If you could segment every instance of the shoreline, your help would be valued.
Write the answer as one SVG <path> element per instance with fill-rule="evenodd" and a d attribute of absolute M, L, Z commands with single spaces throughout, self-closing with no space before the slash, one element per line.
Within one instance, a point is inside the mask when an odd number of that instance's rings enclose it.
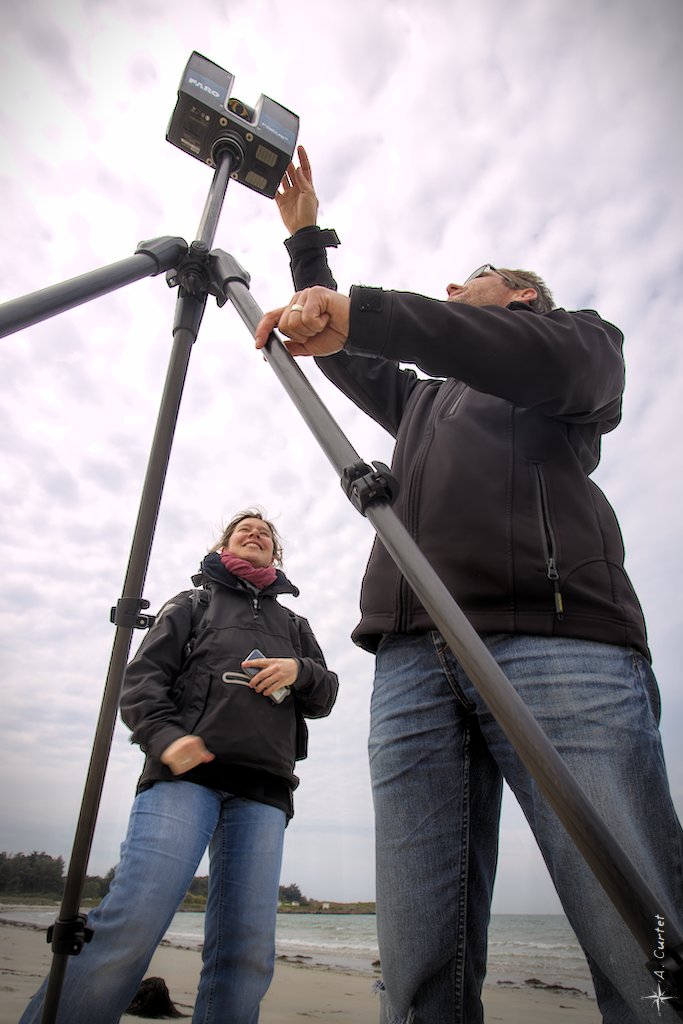
<path fill-rule="evenodd" d="M 289 956 L 277 956 L 273 981 L 261 1007 L 260 1024 L 298 1024 L 302 1017 L 312 1021 L 327 1021 L 334 1014 L 335 1024 L 376 1024 L 379 1012 L 378 997 L 373 991 L 378 972 L 333 968 Z M 492 1024 L 554 1024 L 568 1021 L 578 1024 L 601 1024 L 601 1016 L 594 1001 L 584 994 L 567 989 L 499 984 L 485 984 L 483 998 L 486 1020 Z M 53 953 L 45 940 L 45 929 L 23 922 L 0 922 L 0 1024 L 16 1024 L 30 997 L 50 968 Z M 164 977 L 173 1000 L 182 1012 L 191 1015 L 201 964 L 200 952 L 164 943 L 155 952 L 146 975 Z M 120 1020 L 138 1023 L 142 1018 L 125 1015 Z"/>

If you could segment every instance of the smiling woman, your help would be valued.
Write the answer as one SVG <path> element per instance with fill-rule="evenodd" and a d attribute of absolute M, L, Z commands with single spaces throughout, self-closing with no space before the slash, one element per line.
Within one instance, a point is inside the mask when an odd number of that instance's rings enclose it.
<path fill-rule="evenodd" d="M 90 1024 L 96 1013 L 99 1024 L 116 1024 L 135 994 L 153 954 L 188 889 L 208 845 L 210 852 L 210 874 L 201 975 L 194 1019 L 213 1021 L 213 1006 L 232 1024 L 253 1023 L 273 974 L 278 888 L 285 826 L 293 814 L 294 764 L 307 755 L 307 729 L 304 719 L 329 715 L 336 698 L 337 677 L 329 671 L 307 621 L 279 604 L 278 595 L 300 593 L 275 564 L 282 561 L 282 547 L 274 526 L 255 508 L 237 513 L 202 563 L 198 590 L 181 592 L 165 604 L 127 670 L 121 704 L 122 716 L 146 756 L 120 860 L 107 896 L 88 920 L 94 939 L 68 964 L 57 1020 L 66 1024 Z M 42 1017 L 45 983 L 22 1016 L 22 1024 L 34 1024 Z"/>
<path fill-rule="evenodd" d="M 212 550 L 219 551 L 227 548 L 237 554 L 241 553 L 236 548 L 244 544 L 259 545 L 264 542 L 270 545 L 271 558 L 267 564 L 271 561 L 280 566 L 282 565 L 282 550 L 281 541 L 272 522 L 266 520 L 258 509 L 248 509 L 236 515 L 224 530 L 220 540 Z"/>

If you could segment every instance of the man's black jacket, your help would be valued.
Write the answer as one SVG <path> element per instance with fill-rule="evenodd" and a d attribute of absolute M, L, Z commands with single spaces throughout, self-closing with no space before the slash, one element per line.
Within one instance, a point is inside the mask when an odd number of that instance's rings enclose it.
<path fill-rule="evenodd" d="M 599 461 L 601 436 L 619 424 L 624 376 L 621 332 L 592 311 L 536 313 L 524 303 L 482 308 L 436 300 L 409 293 L 354 286 L 351 292 L 350 334 L 345 350 L 316 361 L 321 369 L 348 397 L 397 439 L 392 466 L 401 488 L 394 510 L 478 632 L 565 636 L 635 647 L 649 656 L 642 610 L 624 568 L 623 542 L 616 517 L 604 494 L 589 477 Z M 433 629 L 433 624 L 379 540 L 375 541 L 360 595 L 362 617 L 352 636 L 361 647 L 375 651 L 382 634 Z M 296 289 L 318 284 L 336 288 L 325 257 L 326 233 L 307 227 L 287 241 Z M 414 371 L 399 368 L 399 362 L 415 364 L 432 379 L 420 379 Z"/>

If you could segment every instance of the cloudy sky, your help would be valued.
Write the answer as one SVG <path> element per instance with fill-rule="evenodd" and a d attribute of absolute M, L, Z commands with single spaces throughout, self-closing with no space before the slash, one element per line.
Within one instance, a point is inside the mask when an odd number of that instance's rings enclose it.
<path fill-rule="evenodd" d="M 622 426 L 605 441 L 597 478 L 620 516 L 631 575 L 645 608 L 663 703 L 663 736 L 675 800 L 683 811 L 683 698 L 679 684 L 681 448 L 678 417 L 683 398 L 680 297 L 683 274 L 680 38 L 683 14 L 679 0 L 479 0 L 346 0 L 345 5 L 319 0 L 194 0 L 61 0 L 23 0 L 4 21 L 0 46 L 0 213 L 4 238 L 1 301 L 130 256 L 140 240 L 167 234 L 195 238 L 212 172 L 164 141 L 180 78 L 193 49 L 236 74 L 234 94 L 252 106 L 262 92 L 298 113 L 321 199 L 321 224 L 336 227 L 344 245 L 331 258 L 341 289 L 360 282 L 445 298 L 445 286 L 484 262 L 532 267 L 546 277 L 562 307 L 597 309 L 626 333 L 628 382 Z M 119 598 L 169 354 L 175 294 L 161 278 L 146 280 L 4 340 L 0 348 L 2 479 L 0 627 L 2 631 L 0 849 L 69 855 L 113 638 L 108 611 Z M 334 715 L 311 727 L 311 757 L 301 765 L 296 817 L 288 830 L 283 877 L 312 897 L 345 900 L 374 898 L 372 815 L 365 747 L 373 661 L 349 641 L 373 529 L 346 501 L 335 474 L 231 307 L 218 309 L 211 299 L 192 358 L 144 593 L 154 609 L 182 588 L 232 512 L 256 501 L 275 519 L 286 543 L 286 570 L 303 592 L 291 606 L 308 617 L 342 685 Z M 283 232 L 275 203 L 232 183 L 214 244 L 236 256 L 252 275 L 252 293 L 263 310 L 283 303 L 292 294 Z M 506 797 L 495 912 L 556 912 L 560 907 L 515 801 Z M 142 758 L 117 725 L 91 859 L 90 873 L 105 873 L 116 860 Z M 389 461 L 392 442 L 306 363 L 305 371 L 363 458 Z"/>

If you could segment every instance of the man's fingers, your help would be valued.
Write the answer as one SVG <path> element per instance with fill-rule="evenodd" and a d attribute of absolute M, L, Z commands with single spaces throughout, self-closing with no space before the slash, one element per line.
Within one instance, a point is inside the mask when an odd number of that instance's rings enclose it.
<path fill-rule="evenodd" d="M 309 356 L 312 354 L 307 346 L 300 343 L 288 340 L 285 340 L 283 343 L 291 356 Z"/>
<path fill-rule="evenodd" d="M 300 293 L 296 293 L 287 305 L 264 314 L 255 331 L 256 349 L 263 348 L 267 342 L 271 332 L 277 327 L 287 336 L 298 335 L 304 326 L 300 317 L 306 304 L 308 289 Z M 306 336 L 316 333 L 316 329 L 303 331 Z"/>
<path fill-rule="evenodd" d="M 338 351 L 343 347 L 348 335 L 348 298 L 321 287 L 312 287 L 295 294 L 287 305 L 264 315 L 255 332 L 256 348 L 263 348 L 276 325 L 287 340 L 286 346 L 292 355 L 328 355 Z"/>
<path fill-rule="evenodd" d="M 305 149 L 303 146 L 298 146 L 298 153 L 301 169 L 308 183 L 312 184 L 312 175 L 310 162 Z"/>
<path fill-rule="evenodd" d="M 278 324 L 287 306 L 284 306 L 266 313 L 262 318 L 257 327 L 255 334 L 256 348 L 260 349 L 264 347 L 268 341 L 270 334 Z"/>

